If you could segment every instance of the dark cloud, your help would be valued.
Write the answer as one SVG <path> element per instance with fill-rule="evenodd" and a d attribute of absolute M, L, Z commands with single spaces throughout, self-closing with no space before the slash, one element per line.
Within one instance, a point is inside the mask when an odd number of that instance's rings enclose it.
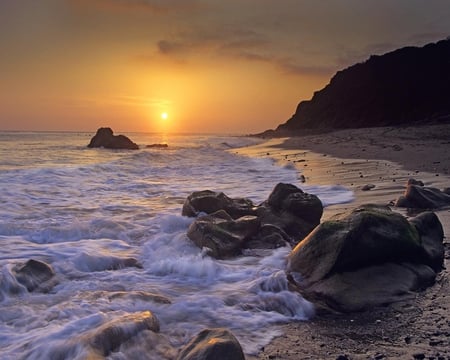
<path fill-rule="evenodd" d="M 186 49 L 185 45 L 183 43 L 170 41 L 166 40 L 161 40 L 157 42 L 158 51 L 161 53 L 165 55 L 179 54 L 185 51 Z"/>

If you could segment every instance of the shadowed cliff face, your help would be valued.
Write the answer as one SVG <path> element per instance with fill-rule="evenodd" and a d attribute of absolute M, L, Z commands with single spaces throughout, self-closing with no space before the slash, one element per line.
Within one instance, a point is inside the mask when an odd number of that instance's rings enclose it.
<path fill-rule="evenodd" d="M 300 102 L 293 117 L 276 129 L 280 132 L 295 132 L 305 129 L 331 129 L 402 125 L 423 122 L 450 120 L 450 38 L 420 48 L 416 47 L 407 47 L 379 56 L 373 56 L 363 63 L 356 64 L 344 70 L 337 72 L 326 87 L 315 93 L 311 100 Z"/>

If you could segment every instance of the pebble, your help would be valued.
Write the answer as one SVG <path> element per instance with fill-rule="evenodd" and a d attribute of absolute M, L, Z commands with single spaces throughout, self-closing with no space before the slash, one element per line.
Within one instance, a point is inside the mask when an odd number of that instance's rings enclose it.
<path fill-rule="evenodd" d="M 336 360 L 349 360 L 348 356 L 346 355 L 338 355 L 336 358 Z"/>

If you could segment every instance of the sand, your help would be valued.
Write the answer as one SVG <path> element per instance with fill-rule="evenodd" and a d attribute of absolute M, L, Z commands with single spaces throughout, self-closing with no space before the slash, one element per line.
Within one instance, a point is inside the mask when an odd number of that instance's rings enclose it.
<path fill-rule="evenodd" d="M 353 190 L 356 197 L 352 203 L 330 206 L 325 209 L 323 220 L 364 203 L 391 204 L 404 192 L 406 182 L 410 178 L 421 180 L 427 185 L 439 188 L 450 187 L 450 124 L 399 128 L 378 128 L 336 131 L 324 134 L 282 139 L 273 139 L 259 145 L 237 150 L 240 154 L 259 157 L 270 157 L 278 162 L 295 166 L 299 173 L 299 187 L 304 180 L 306 184 L 339 184 Z M 434 286 L 418 294 L 414 299 L 365 312 L 350 314 L 321 314 L 308 321 L 280 325 L 284 335 L 275 339 L 253 359 L 450 359 L 450 243 L 448 239 L 450 232 L 450 209 L 435 211 L 444 226 L 446 252 L 445 269 L 440 273 Z M 416 215 L 404 209 L 392 208 L 406 216 Z M 371 190 L 364 191 L 363 186 L 374 185 Z"/>

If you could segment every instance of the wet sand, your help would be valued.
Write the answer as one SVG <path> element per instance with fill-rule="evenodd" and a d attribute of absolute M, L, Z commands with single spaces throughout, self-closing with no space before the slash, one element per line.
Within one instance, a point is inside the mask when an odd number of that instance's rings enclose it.
<path fill-rule="evenodd" d="M 338 213 L 344 212 L 364 203 L 391 204 L 404 192 L 406 182 L 410 178 L 421 180 L 427 185 L 441 189 L 450 186 L 450 124 L 401 128 L 379 128 L 346 130 L 323 134 L 283 139 L 273 139 L 259 145 L 237 150 L 240 154 L 258 157 L 270 157 L 280 163 L 295 167 L 298 171 L 300 188 L 303 180 L 306 184 L 339 184 L 353 190 L 355 197 L 354 202 L 327 207 L 324 212 L 323 221 Z M 416 295 L 414 299 L 366 312 L 350 314 L 321 314 L 307 322 L 295 322 L 281 326 L 284 335 L 274 340 L 254 359 L 450 359 L 450 240 L 450 209 L 443 209 L 436 212 L 444 227 L 446 254 L 444 270 L 440 273 L 434 286 Z M 392 208 L 406 216 L 416 215 L 404 209 Z M 370 185 L 371 190 L 363 191 L 364 185 Z"/>

